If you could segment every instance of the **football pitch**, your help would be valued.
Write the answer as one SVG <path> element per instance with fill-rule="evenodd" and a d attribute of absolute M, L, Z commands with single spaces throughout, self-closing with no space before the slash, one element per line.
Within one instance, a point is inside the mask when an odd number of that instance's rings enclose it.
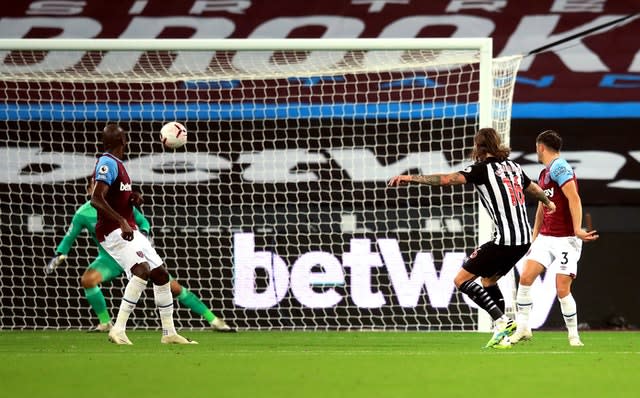
<path fill-rule="evenodd" d="M 159 343 L 159 331 L 132 331 L 128 334 L 134 346 L 118 346 L 108 343 L 106 335 L 72 331 L 0 331 L 0 389 L 2 397 L 183 397 L 435 397 L 637 397 L 640 393 L 640 332 L 582 332 L 583 347 L 569 347 L 565 332 L 536 332 L 533 340 L 505 350 L 481 349 L 490 335 L 477 333 L 363 332 L 242 332 L 235 334 L 219 334 L 208 331 L 183 331 L 184 335 L 199 341 L 199 346 L 166 346 Z"/>

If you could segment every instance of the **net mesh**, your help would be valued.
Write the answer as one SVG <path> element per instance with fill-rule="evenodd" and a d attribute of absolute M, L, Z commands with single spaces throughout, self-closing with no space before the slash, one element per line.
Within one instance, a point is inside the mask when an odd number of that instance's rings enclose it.
<path fill-rule="evenodd" d="M 477 202 L 471 186 L 387 188 L 389 178 L 402 173 L 447 173 L 465 168 L 479 122 L 479 59 L 477 51 L 354 51 L 198 51 L 114 51 L 104 52 L 0 51 L 0 201 L 2 205 L 0 228 L 0 328 L 83 328 L 98 323 L 84 298 L 79 278 L 98 252 L 85 233 L 78 238 L 65 265 L 46 276 L 43 269 L 66 231 L 77 208 L 88 200 L 86 185 L 101 149 L 99 133 L 106 123 L 118 123 L 129 132 L 125 164 L 135 185 L 145 196 L 143 212 L 151 222 L 154 244 L 170 272 L 217 314 L 241 329 L 294 329 L 474 330 L 478 325 L 475 306 L 454 289 L 453 278 L 463 260 L 478 243 Z M 511 97 L 519 60 L 494 61 L 493 124 L 501 133 L 508 133 Z M 164 149 L 158 137 L 162 124 L 176 120 L 188 127 L 188 145 L 175 151 Z M 131 317 L 134 328 L 160 327 L 150 290 Z M 126 281 L 123 276 L 101 286 L 114 316 Z M 175 317 L 181 328 L 206 327 L 202 318 L 179 304 Z"/>

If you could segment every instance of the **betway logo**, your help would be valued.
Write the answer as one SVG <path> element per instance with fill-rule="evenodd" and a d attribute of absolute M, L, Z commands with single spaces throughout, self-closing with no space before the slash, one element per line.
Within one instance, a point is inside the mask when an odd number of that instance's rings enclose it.
<path fill-rule="evenodd" d="M 120 185 L 120 191 L 131 191 L 132 189 L 132 187 L 130 183 L 125 184 L 121 182 Z"/>
<path fill-rule="evenodd" d="M 554 192 L 554 188 L 548 188 L 550 189 L 545 189 L 544 192 L 545 196 L 550 198 L 553 197 Z"/>
<path fill-rule="evenodd" d="M 453 280 L 467 255 L 463 252 L 445 252 L 440 271 L 436 271 L 433 255 L 429 252 L 417 252 L 408 272 L 397 240 L 385 238 L 376 241 L 379 252 L 371 251 L 372 243 L 370 239 L 351 239 L 349 251 L 342 254 L 341 260 L 331 252 L 313 251 L 301 254 L 290 267 L 277 253 L 266 251 L 255 251 L 254 233 L 236 233 L 233 240 L 234 260 L 234 305 L 252 309 L 267 309 L 276 306 L 291 294 L 303 307 L 319 309 L 345 305 L 343 297 L 335 287 L 345 287 L 347 271 L 350 282 L 346 289 L 350 300 L 359 308 L 381 308 L 391 302 L 372 282 L 372 268 L 387 274 L 394 295 L 399 305 L 408 308 L 417 307 L 420 299 L 424 294 L 430 307 L 437 308 L 449 308 L 455 288 Z M 555 276 L 548 274 L 542 281 L 539 277 L 534 284 L 532 293 L 536 301 L 530 316 L 531 327 L 540 327 L 547 317 L 555 297 Z M 501 279 L 500 286 L 504 293 L 507 306 L 513 306 L 514 279 L 509 277 Z M 256 287 L 256 275 L 259 268 L 267 275 L 266 286 L 258 291 Z M 478 308 L 467 296 L 463 295 L 464 302 L 471 308 Z"/>
<path fill-rule="evenodd" d="M 291 271 L 282 258 L 275 253 L 264 251 L 255 251 L 254 235 L 250 233 L 236 233 L 234 237 L 234 303 L 245 308 L 269 308 L 278 304 L 288 293 L 289 289 L 294 297 L 303 305 L 310 308 L 330 308 L 342 301 L 343 297 L 337 293 L 334 286 L 345 286 L 345 267 L 351 270 L 350 297 L 359 308 L 378 308 L 387 304 L 387 299 L 372 284 L 372 268 L 386 267 L 393 289 L 400 305 L 404 307 L 416 307 L 425 285 L 430 305 L 436 308 L 444 308 L 449 305 L 454 288 L 453 279 L 460 267 L 466 255 L 461 252 L 446 252 L 439 275 L 436 270 L 432 253 L 422 252 L 416 255 L 411 272 L 407 273 L 397 240 L 393 239 L 378 239 L 377 244 L 380 249 L 380 253 L 371 252 L 371 241 L 367 239 L 351 239 L 349 252 L 343 253 L 341 261 L 331 253 L 316 251 L 306 253 L 300 256 L 291 267 Z M 263 269 L 269 276 L 269 285 L 261 293 L 255 290 L 255 277 L 257 268 Z M 319 286 L 326 288 L 319 292 L 312 288 Z M 313 271 L 319 267 L 322 272 Z"/>
<path fill-rule="evenodd" d="M 410 153 L 395 162 L 385 162 L 370 149 L 358 147 L 337 147 L 320 151 L 297 148 L 267 150 L 256 152 L 243 152 L 238 155 L 230 154 L 224 156 L 203 152 L 159 153 L 143 156 L 124 163 L 136 183 L 194 183 L 215 180 L 225 173 L 231 173 L 235 165 L 239 166 L 243 181 L 257 183 L 307 183 L 321 180 L 318 170 L 339 167 L 345 177 L 355 182 L 386 182 L 391 177 L 411 170 L 416 173 L 444 173 L 458 171 L 470 163 L 450 163 L 443 152 L 435 151 Z M 0 171 L 0 183 L 47 184 L 76 180 L 89 176 L 95 166 L 95 157 L 76 153 L 42 152 L 39 148 L 27 147 L 0 148 L 0 159 L 7 159 Z M 627 162 L 625 156 L 614 152 L 598 151 L 564 151 L 563 156 L 572 166 L 581 180 L 613 180 Z M 619 180 L 608 183 L 609 188 L 640 189 L 640 180 Z M 524 171 L 531 177 L 537 177 L 542 167 L 536 163 L 523 166 Z M 629 156 L 640 163 L 640 151 L 629 151 Z M 535 162 L 538 156 L 534 153 L 525 155 L 525 159 Z M 517 160 L 523 153 L 513 152 L 512 159 Z"/>

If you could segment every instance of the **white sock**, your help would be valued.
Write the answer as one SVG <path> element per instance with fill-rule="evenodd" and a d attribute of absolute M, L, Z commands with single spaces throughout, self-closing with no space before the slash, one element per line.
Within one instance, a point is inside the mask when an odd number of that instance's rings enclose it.
<path fill-rule="evenodd" d="M 163 336 L 169 335 L 173 335 L 177 333 L 174 326 L 173 317 L 173 297 L 170 288 L 170 283 L 168 282 L 163 285 L 154 285 L 154 294 L 155 302 L 159 312 L 163 331 L 162 330 Z"/>
<path fill-rule="evenodd" d="M 130 315 L 134 310 L 139 299 L 147 284 L 147 281 L 134 275 L 133 275 L 126 286 L 124 294 L 115 323 L 114 328 L 125 330 L 126 328 L 126 324 Z"/>
<path fill-rule="evenodd" d="M 577 320 L 577 307 L 576 302 L 571 293 L 565 297 L 559 299 L 561 309 L 568 332 L 569 337 L 578 337 Z"/>
<path fill-rule="evenodd" d="M 532 307 L 532 301 L 530 292 L 531 286 L 519 284 L 517 292 L 516 303 L 516 321 L 518 330 L 529 330 L 528 324 L 530 311 Z"/>

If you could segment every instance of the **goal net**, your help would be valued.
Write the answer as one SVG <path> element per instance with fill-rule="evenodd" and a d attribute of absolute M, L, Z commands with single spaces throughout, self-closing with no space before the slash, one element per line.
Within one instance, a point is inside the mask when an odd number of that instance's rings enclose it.
<path fill-rule="evenodd" d="M 465 258 L 488 234 L 472 186 L 436 188 L 421 186 L 387 188 L 388 179 L 402 173 L 448 173 L 468 166 L 473 136 L 479 127 L 494 125 L 508 140 L 511 100 L 519 59 L 491 60 L 491 39 L 217 40 L 0 40 L 0 137 L 0 328 L 85 328 L 97 323 L 80 287 L 80 277 L 98 252 L 86 233 L 79 236 L 64 265 L 45 276 L 44 267 L 68 228 L 75 210 L 89 199 L 85 188 L 101 150 L 100 133 L 107 123 L 119 123 L 128 133 L 128 149 L 124 160 L 135 187 L 144 193 L 143 212 L 151 222 L 153 240 L 170 273 L 231 324 L 242 329 L 447 330 L 478 330 L 478 308 L 454 288 L 453 278 Z M 188 144 L 177 150 L 164 149 L 159 138 L 160 127 L 168 121 L 178 121 L 188 128 Z M 132 317 L 133 327 L 159 328 L 151 291 L 147 291 Z M 115 315 L 126 282 L 124 275 L 102 286 L 111 314 Z M 176 321 L 180 328 L 206 327 L 200 316 L 177 304 Z"/>

